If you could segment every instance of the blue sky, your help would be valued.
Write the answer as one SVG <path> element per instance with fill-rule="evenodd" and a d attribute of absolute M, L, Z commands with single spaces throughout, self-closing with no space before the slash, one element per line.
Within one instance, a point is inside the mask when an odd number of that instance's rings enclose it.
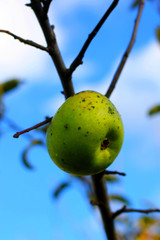
<path fill-rule="evenodd" d="M 1 196 L 0 205 L 0 239 L 7 240 L 33 240 L 50 239 L 69 240 L 74 239 L 83 240 L 87 239 L 98 240 L 105 239 L 98 211 L 93 210 L 86 198 L 85 191 L 80 183 L 72 181 L 72 187 L 64 192 L 57 202 L 51 196 L 53 190 L 59 182 L 67 180 L 69 176 L 56 167 L 50 159 L 45 147 L 36 147 L 31 150 L 29 157 L 31 164 L 35 166 L 35 170 L 31 171 L 25 168 L 21 162 L 21 155 L 28 143 L 27 137 L 12 138 L 14 131 L 9 129 L 5 123 L 0 123 L 4 138 L 0 138 L 0 152 L 1 156 L 0 181 Z M 152 118 L 147 116 L 148 109 L 159 102 L 160 83 L 159 79 L 160 71 L 160 47 L 156 41 L 154 30 L 159 25 L 159 16 L 154 5 L 147 1 L 142 17 L 135 46 L 122 73 L 116 88 L 112 95 L 111 99 L 121 114 L 124 123 L 125 135 L 122 150 L 117 158 L 109 169 L 126 172 L 127 176 L 121 180 L 121 184 L 109 186 L 109 192 L 118 192 L 126 194 L 131 201 L 132 206 L 138 208 L 145 208 L 146 201 L 159 208 L 160 196 L 159 187 L 160 177 L 159 173 L 160 167 L 160 119 L 158 115 Z M 52 116 L 65 99 L 60 93 L 62 86 L 49 56 L 45 53 L 14 40 L 9 36 L 1 34 L 0 39 L 0 81 L 6 80 L 12 77 L 18 77 L 24 81 L 18 90 L 6 95 L 4 100 L 7 110 L 6 115 L 16 121 L 18 125 L 24 128 L 31 126 L 41 121 L 47 116 Z M 79 67 L 73 76 L 73 80 L 76 92 L 90 89 L 105 93 L 123 53 L 129 42 L 137 12 L 129 10 L 129 1 L 120 1 L 119 5 L 106 22 L 90 46 L 84 58 L 84 64 Z M 79 51 L 86 38 L 111 2 L 91 0 L 69 0 L 63 1 L 53 1 L 49 14 L 51 21 L 55 26 L 55 30 L 59 46 L 66 65 L 69 66 Z M 7 29 L 27 39 L 31 39 L 41 44 L 45 45 L 44 39 L 35 17 L 31 10 L 23 5 L 27 2 L 20 0 L 13 1 L 7 0 L 0 3 L 0 29 Z M 40 135 L 32 132 L 33 136 L 39 137 Z"/>

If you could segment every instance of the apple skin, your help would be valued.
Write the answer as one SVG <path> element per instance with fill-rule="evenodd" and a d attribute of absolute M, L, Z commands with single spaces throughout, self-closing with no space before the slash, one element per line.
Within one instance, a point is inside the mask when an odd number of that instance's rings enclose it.
<path fill-rule="evenodd" d="M 82 176 L 83 175 L 91 175 L 96 174 L 104 170 L 112 163 L 117 156 L 122 146 L 124 133 L 122 120 L 114 105 L 110 102 L 108 98 L 98 92 L 90 91 L 83 91 L 67 99 L 58 110 L 48 127 L 46 137 L 47 148 L 51 158 L 58 167 L 65 171 L 74 175 Z"/>

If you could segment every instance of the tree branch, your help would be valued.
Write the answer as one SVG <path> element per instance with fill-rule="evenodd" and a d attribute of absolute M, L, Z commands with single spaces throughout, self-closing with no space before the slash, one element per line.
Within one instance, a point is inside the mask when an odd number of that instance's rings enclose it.
<path fill-rule="evenodd" d="M 74 95 L 74 91 L 72 82 L 71 78 L 71 74 L 70 76 L 68 76 L 66 67 L 63 60 L 59 49 L 58 46 L 55 34 L 53 30 L 53 27 L 51 26 L 47 15 L 45 17 L 44 9 L 42 5 L 39 0 L 31 0 L 31 1 L 30 5 L 36 16 L 40 25 L 47 43 L 48 49 L 49 49 L 49 53 L 54 63 L 59 76 L 61 80 L 62 85 L 64 90 L 65 97 L 67 98 L 73 95 Z"/>
<path fill-rule="evenodd" d="M 36 42 L 30 40 L 24 39 L 16 35 L 9 31 L 5 30 L 0 30 L 1 33 L 4 33 L 9 35 L 13 37 L 13 38 L 18 40 L 23 43 L 39 49 L 44 51 L 48 52 L 48 48 L 36 43 Z"/>
<path fill-rule="evenodd" d="M 95 194 L 97 203 L 99 203 L 98 205 L 101 215 L 102 218 L 105 231 L 108 238 L 108 240 L 117 240 L 114 224 L 114 220 L 113 219 L 111 210 L 110 209 L 109 202 L 108 198 L 109 199 L 105 183 L 103 178 L 103 174 L 101 173 L 95 175 L 93 175 L 92 178 L 94 189 Z"/>
<path fill-rule="evenodd" d="M 126 173 L 116 171 L 112 171 L 106 170 L 102 173 L 105 175 L 111 174 L 115 174 L 123 176 L 126 176 Z"/>
<path fill-rule="evenodd" d="M 130 42 L 129 43 L 129 44 L 125 52 L 119 65 L 117 70 L 116 71 L 112 81 L 105 95 L 105 96 L 109 98 L 114 89 L 116 84 L 123 69 L 129 55 L 132 49 L 135 42 L 138 28 L 139 24 L 143 9 L 145 1 L 146 0 L 141 0 L 139 7 L 138 13 L 136 18 L 134 27 Z"/>
<path fill-rule="evenodd" d="M 43 5 L 44 3 L 43 11 L 44 9 L 44 12 L 45 15 L 46 17 L 49 10 L 50 5 L 52 1 L 53 0 L 48 0 L 44 1 Z"/>
<path fill-rule="evenodd" d="M 39 123 L 31 127 L 16 133 L 12 136 L 15 138 L 19 138 L 19 136 L 30 131 L 42 126 L 48 123 L 52 120 L 52 116 L 51 118 L 47 118 L 46 120 Z"/>
<path fill-rule="evenodd" d="M 89 46 L 91 42 L 98 32 L 108 17 L 117 5 L 119 1 L 120 0 L 114 0 L 106 12 L 96 26 L 90 34 L 89 34 L 87 39 L 78 55 L 75 59 L 70 66 L 69 71 L 68 69 L 68 73 L 70 76 L 81 63 L 82 65 L 82 60 L 86 51 Z"/>
<path fill-rule="evenodd" d="M 160 209 L 145 209 L 147 210 L 138 209 L 126 208 L 128 207 L 124 206 L 122 208 L 113 213 L 112 217 L 113 219 L 120 215 L 121 214 L 129 212 L 135 212 L 147 214 L 155 212 L 160 212 Z"/>
<path fill-rule="evenodd" d="M 103 177 L 103 173 L 100 174 L 92 176 L 93 183 L 96 196 L 97 200 L 100 204 L 98 204 L 102 218 L 104 226 L 108 240 L 113 240 L 117 239 L 117 238 L 114 225 L 114 218 L 123 212 L 127 210 L 128 212 L 133 210 L 124 208 L 112 214 L 109 205 L 109 199 Z M 118 68 L 116 72 L 109 88 L 106 94 L 107 97 L 109 98 L 115 86 L 121 72 L 124 66 L 128 56 L 132 48 L 135 41 L 136 36 L 139 23 L 143 8 L 145 0 L 141 0 L 137 17 L 136 19 L 134 28 L 130 43 L 124 55 Z"/>

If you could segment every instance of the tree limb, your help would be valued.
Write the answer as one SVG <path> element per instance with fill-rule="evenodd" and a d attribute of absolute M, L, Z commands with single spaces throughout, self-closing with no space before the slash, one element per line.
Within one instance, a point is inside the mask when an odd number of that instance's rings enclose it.
<path fill-rule="evenodd" d="M 82 60 L 86 51 L 89 46 L 91 42 L 98 32 L 108 17 L 117 5 L 119 1 L 120 0 L 114 0 L 101 19 L 91 33 L 89 34 L 87 39 L 84 44 L 78 55 L 75 59 L 70 66 L 70 68 L 68 69 L 68 73 L 70 76 L 81 63 L 82 65 Z"/>
<path fill-rule="evenodd" d="M 106 170 L 102 173 L 105 175 L 111 174 L 115 174 L 123 176 L 126 176 L 126 173 L 116 171 L 112 171 Z"/>
<path fill-rule="evenodd" d="M 105 231 L 108 238 L 108 240 L 117 240 L 114 224 L 114 219 L 113 221 L 112 213 L 110 209 L 109 202 L 108 198 L 109 199 L 106 187 L 102 173 L 98 173 L 100 174 L 93 175 L 92 178 L 96 200 L 98 204 L 97 204 L 99 208 L 101 215 Z"/>
<path fill-rule="evenodd" d="M 16 133 L 12 136 L 15 138 L 19 138 L 19 136 L 32 130 L 37 129 L 37 128 L 42 126 L 48 123 L 52 120 L 52 116 L 51 118 L 47 118 L 46 120 L 39 123 L 31 127 Z"/>
<path fill-rule="evenodd" d="M 116 84 L 123 69 L 129 55 L 132 49 L 135 42 L 138 28 L 139 24 L 143 9 L 145 1 L 146 0 L 141 0 L 140 3 L 138 13 L 136 18 L 134 27 L 130 42 L 129 43 L 129 44 L 126 50 L 118 67 L 115 73 L 111 83 L 105 95 L 105 96 L 109 98 L 114 89 Z"/>
<path fill-rule="evenodd" d="M 37 42 L 33 42 L 35 41 L 25 39 L 18 36 L 9 31 L 5 30 L 0 30 L 1 33 L 4 33 L 9 35 L 13 37 L 13 38 L 18 40 L 23 43 L 39 49 L 44 51 L 48 52 L 48 48 L 36 43 Z"/>
<path fill-rule="evenodd" d="M 47 17 L 47 15 L 51 2 L 53 1 L 51 0 L 47 0 L 45 1 L 44 1 L 43 5 L 44 3 L 43 11 L 44 9 L 44 13 Z"/>
<path fill-rule="evenodd" d="M 129 212 L 135 212 L 147 214 L 155 212 L 160 212 L 160 209 L 145 209 L 147 210 L 137 209 L 127 208 L 126 205 L 124 206 L 120 209 L 113 213 L 112 217 L 113 219 L 120 215 L 121 214 Z"/>
<path fill-rule="evenodd" d="M 53 30 L 53 28 L 50 24 L 48 17 L 49 16 L 45 16 L 44 9 L 42 5 L 39 0 L 31 0 L 31 1 L 30 5 L 35 14 L 43 32 L 44 36 L 46 40 L 49 51 L 49 53 L 53 61 L 61 81 L 64 91 L 65 97 L 67 98 L 73 95 L 74 95 L 74 91 L 72 82 L 71 77 L 71 76 L 72 75 L 68 76 L 67 71 L 67 69 L 62 58 L 57 42 L 55 34 Z"/>
<path fill-rule="evenodd" d="M 122 209 L 118 211 L 113 214 L 111 212 L 109 204 L 109 198 L 107 192 L 106 186 L 104 182 L 103 175 L 103 173 L 92 176 L 92 177 L 94 188 L 95 193 L 97 202 L 102 203 L 98 205 L 101 215 L 108 240 L 113 240 L 117 239 L 117 238 L 114 225 L 114 218 L 121 213 L 125 211 L 124 206 L 122 211 Z M 132 48 L 135 41 L 136 36 L 139 23 L 143 8 L 145 0 L 141 0 L 137 17 L 136 19 L 134 28 L 130 43 L 126 51 L 118 68 L 113 79 L 109 88 L 106 94 L 107 97 L 109 98 L 115 86 L 121 72 L 124 66 L 128 56 Z"/>

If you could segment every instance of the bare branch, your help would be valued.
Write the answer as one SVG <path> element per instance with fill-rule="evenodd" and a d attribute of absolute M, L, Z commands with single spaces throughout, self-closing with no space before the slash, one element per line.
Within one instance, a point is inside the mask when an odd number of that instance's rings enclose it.
<path fill-rule="evenodd" d="M 65 65 L 59 49 L 54 31 L 54 30 L 49 21 L 48 16 L 43 16 L 45 15 L 43 6 L 39 0 L 31 0 L 31 7 L 35 14 L 37 18 L 43 32 L 44 36 L 46 40 L 49 51 L 49 53 L 54 63 L 62 84 L 64 91 L 65 98 L 67 98 L 74 95 L 74 90 L 72 82 L 71 75 L 69 76 L 67 73 L 67 69 Z"/>
<path fill-rule="evenodd" d="M 145 1 L 146 0 L 141 0 L 139 7 L 139 8 L 136 20 L 135 19 L 135 23 L 133 31 L 131 38 L 131 39 L 127 48 L 117 69 L 110 85 L 105 95 L 105 96 L 109 98 L 114 89 L 116 84 L 123 69 L 129 55 L 132 49 L 135 42 L 138 28 L 139 24 L 143 9 Z"/>
<path fill-rule="evenodd" d="M 52 120 L 52 116 L 51 118 L 47 118 L 46 120 L 39 123 L 31 127 L 16 133 L 12 136 L 15 138 L 19 138 L 19 136 L 30 131 L 42 126 L 48 123 Z"/>
<path fill-rule="evenodd" d="M 9 31 L 5 30 L 0 30 L 1 33 L 4 33 L 9 35 L 13 37 L 15 38 L 13 39 L 16 39 L 23 43 L 39 49 L 44 51 L 48 52 L 48 48 L 36 43 L 35 42 L 30 40 L 24 39 L 14 34 Z"/>
<path fill-rule="evenodd" d="M 160 212 L 160 209 L 145 209 L 147 210 L 137 209 L 127 208 L 126 205 L 124 206 L 120 209 L 113 213 L 112 218 L 113 216 L 113 219 L 120 215 L 121 214 L 129 212 L 135 212 L 147 214 L 155 212 Z"/>
<path fill-rule="evenodd" d="M 70 66 L 69 70 L 68 68 L 68 73 L 71 75 L 80 64 L 82 64 L 82 60 L 86 51 L 89 46 L 91 42 L 98 32 L 108 17 L 117 5 L 119 1 L 120 0 L 114 0 L 110 6 L 101 19 L 91 33 L 89 34 L 87 39 L 78 55 Z"/>
<path fill-rule="evenodd" d="M 126 173 L 116 171 L 112 171 L 106 170 L 103 172 L 104 175 L 115 174 L 123 176 L 126 176 Z"/>
<path fill-rule="evenodd" d="M 52 1 L 53 0 L 46 0 L 45 2 L 44 0 L 44 4 L 43 11 L 44 9 L 44 14 L 46 17 L 49 10 L 50 5 Z"/>

